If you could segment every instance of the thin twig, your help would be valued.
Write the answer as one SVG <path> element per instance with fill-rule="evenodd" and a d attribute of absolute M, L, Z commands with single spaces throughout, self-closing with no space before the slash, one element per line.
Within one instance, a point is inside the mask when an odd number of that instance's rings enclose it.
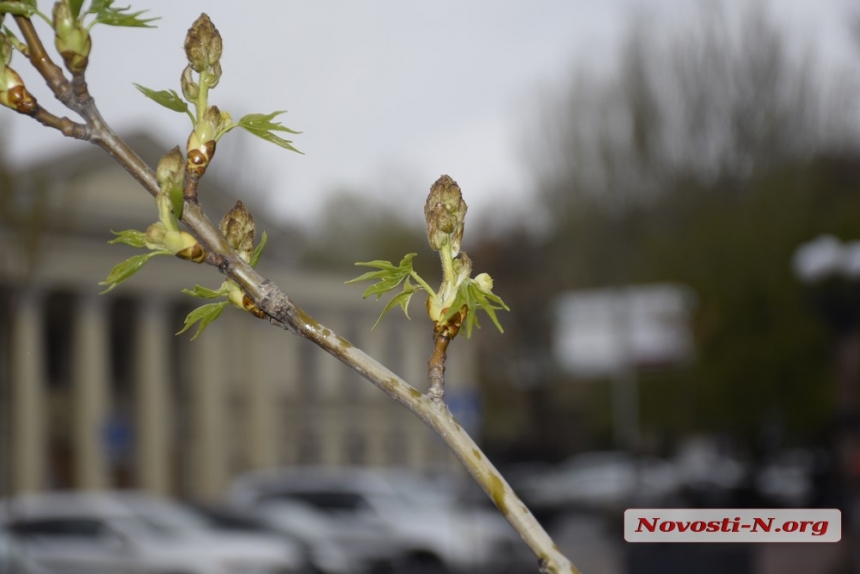
<path fill-rule="evenodd" d="M 67 137 L 83 140 L 90 140 L 90 131 L 87 125 L 72 121 L 72 120 L 66 117 L 59 117 L 49 112 L 39 105 L 32 115 L 32 117 L 44 125 L 57 130 Z"/>
<path fill-rule="evenodd" d="M 450 339 L 443 333 L 436 333 L 434 341 L 434 349 L 428 364 L 428 369 L 429 389 L 427 393 L 430 398 L 436 401 L 441 401 L 444 395 L 444 382 L 445 362 L 447 357 L 446 352 Z"/>
<path fill-rule="evenodd" d="M 28 55 L 31 63 L 45 80 L 48 86 L 57 99 L 61 101 L 65 106 L 74 111 L 78 111 L 75 101 L 71 84 L 65 76 L 61 68 L 54 63 L 46 51 L 30 19 L 21 15 L 15 15 L 14 18 L 28 47 Z"/>

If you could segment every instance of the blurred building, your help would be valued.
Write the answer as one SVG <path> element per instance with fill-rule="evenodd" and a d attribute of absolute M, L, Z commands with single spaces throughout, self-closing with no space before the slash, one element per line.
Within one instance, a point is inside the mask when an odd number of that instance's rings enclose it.
<path fill-rule="evenodd" d="M 188 311 L 205 302 L 180 293 L 198 283 L 216 289 L 223 279 L 214 269 L 167 257 L 155 257 L 134 277 L 105 296 L 98 285 L 115 264 L 139 252 L 123 245 L 108 245 L 109 230 L 144 229 L 157 218 L 154 200 L 100 149 L 70 140 L 68 156 L 49 159 L 3 183 L 0 274 L 0 495 L 52 488 L 136 487 L 155 492 L 207 499 L 219 498 L 232 476 L 251 468 L 303 464 L 401 465 L 433 469 L 452 463 L 446 448 L 410 413 L 330 356 L 308 342 L 231 307 L 193 343 L 188 333 L 175 337 Z M 418 320 L 411 322 L 394 313 L 371 332 L 381 306 L 361 299 L 361 288 L 342 284 L 356 272 L 350 267 L 339 277 L 315 275 L 299 269 L 291 258 L 289 236 L 265 222 L 264 211 L 243 190 L 224 189 L 209 175 L 201 184 L 201 199 L 212 221 L 218 221 L 240 195 L 271 239 L 259 266 L 263 274 L 275 280 L 302 308 L 423 390 L 432 343 L 430 325 Z M 464 395 L 475 379 L 473 360 L 464 347 L 451 354 L 447 376 L 451 396 Z M 128 141 L 153 166 L 168 147 L 140 134 Z"/>

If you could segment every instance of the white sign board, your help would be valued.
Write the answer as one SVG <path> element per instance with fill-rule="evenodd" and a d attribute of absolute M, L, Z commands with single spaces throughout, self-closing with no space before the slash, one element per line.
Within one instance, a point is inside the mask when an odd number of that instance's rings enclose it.
<path fill-rule="evenodd" d="M 692 354 L 692 339 L 689 325 L 691 312 L 695 305 L 695 296 L 690 289 L 678 285 L 657 284 L 614 289 L 569 292 L 559 297 L 555 303 L 554 355 L 557 362 L 567 373 L 582 377 L 599 377 L 612 375 L 626 369 L 648 366 L 664 366 L 688 361 Z"/>

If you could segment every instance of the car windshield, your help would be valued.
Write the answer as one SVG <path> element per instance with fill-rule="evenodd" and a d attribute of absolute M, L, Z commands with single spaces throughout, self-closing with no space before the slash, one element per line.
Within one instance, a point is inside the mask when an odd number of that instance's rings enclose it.
<path fill-rule="evenodd" d="M 131 505 L 132 515 L 127 518 L 128 522 L 135 521 L 144 527 L 151 534 L 159 536 L 168 536 L 187 535 L 212 529 L 204 518 L 182 508 L 164 504 L 153 505 L 147 504 L 136 505 Z"/>

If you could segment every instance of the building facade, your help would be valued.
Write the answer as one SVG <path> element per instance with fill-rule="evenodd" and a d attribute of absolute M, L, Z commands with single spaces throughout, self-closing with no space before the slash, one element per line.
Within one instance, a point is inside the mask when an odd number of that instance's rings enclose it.
<path fill-rule="evenodd" d="M 306 341 L 230 307 L 194 342 L 190 333 L 176 336 L 188 311 L 205 302 L 180 293 L 198 283 L 216 289 L 224 278 L 213 268 L 157 256 L 130 280 L 102 296 L 98 284 L 116 263 L 138 252 L 124 245 L 108 245 L 111 229 L 145 229 L 157 216 L 154 200 L 100 150 L 74 141 L 71 153 L 17 174 L 0 192 L 4 198 L 0 234 L 5 248 L 0 263 L 0 495 L 55 488 L 94 489 L 124 487 L 214 501 L 222 496 L 232 477 L 251 469 L 300 464 L 405 466 L 437 470 L 454 464 L 445 446 L 414 416 L 332 357 Z M 261 219 L 251 203 L 259 231 L 266 229 L 272 237 L 258 267 L 306 311 L 424 391 L 426 383 L 426 364 L 432 350 L 432 327 L 428 321 L 408 321 L 394 313 L 372 331 L 381 306 L 361 299 L 362 288 L 343 284 L 356 270 L 346 268 L 343 275 L 316 275 L 298 268 L 289 256 L 289 239 Z M 473 357 L 465 347 L 451 354 L 447 375 L 450 396 L 470 393 L 475 382 Z M 236 199 L 204 178 L 199 193 L 211 220 L 218 221 Z M 152 166 L 167 148 L 142 135 L 128 140 Z"/>

